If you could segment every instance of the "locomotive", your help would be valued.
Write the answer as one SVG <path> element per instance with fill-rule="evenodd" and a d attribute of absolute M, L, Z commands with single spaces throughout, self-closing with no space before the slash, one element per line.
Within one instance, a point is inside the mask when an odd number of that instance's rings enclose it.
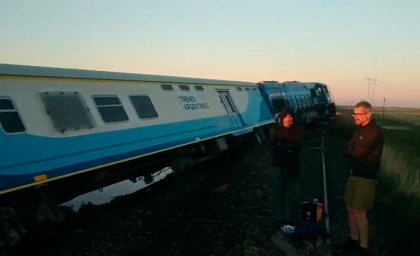
<path fill-rule="evenodd" d="M 336 110 L 334 101 L 327 85 L 319 82 L 301 82 L 295 81 L 287 82 L 267 81 L 265 82 L 259 82 L 258 85 L 262 95 L 270 109 L 272 113 L 278 113 L 286 106 L 287 106 L 294 110 L 298 122 L 302 124 L 307 124 L 316 120 L 327 120 L 336 117 Z"/>
<path fill-rule="evenodd" d="M 0 64 L 0 213 L 2 220 L 17 238 L 24 228 L 19 229 L 19 211 L 36 213 L 40 205 L 46 206 L 45 201 L 50 199 L 55 204 L 69 199 L 81 193 L 95 189 L 132 175 L 140 169 L 153 169 L 171 166 L 175 171 L 184 169 L 203 158 L 211 158 L 228 149 L 236 138 L 254 135 L 261 141 L 265 130 L 275 122 L 276 113 L 287 105 L 295 111 L 298 121 L 304 124 L 317 120 L 335 116 L 335 104 L 326 84 L 318 83 L 265 81 L 260 83 L 168 76 L 15 65 Z"/>

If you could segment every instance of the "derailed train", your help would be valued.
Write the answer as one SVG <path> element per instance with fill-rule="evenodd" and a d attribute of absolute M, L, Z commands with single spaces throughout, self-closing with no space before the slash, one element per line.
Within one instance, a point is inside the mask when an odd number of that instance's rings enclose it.
<path fill-rule="evenodd" d="M 58 200 L 68 199 L 76 184 L 83 191 L 82 184 L 99 187 L 115 177 L 142 166 L 171 165 L 175 170 L 181 169 L 200 158 L 212 156 L 229 148 L 231 139 L 252 134 L 261 139 L 261 131 L 273 124 L 275 115 L 286 104 L 294 110 L 300 122 L 307 123 L 317 119 L 329 118 L 335 116 L 335 105 L 327 86 L 321 83 L 283 82 L 270 81 L 257 83 L 165 76 L 69 69 L 0 64 L 0 208 L 8 207 L 22 194 L 48 193 Z"/>

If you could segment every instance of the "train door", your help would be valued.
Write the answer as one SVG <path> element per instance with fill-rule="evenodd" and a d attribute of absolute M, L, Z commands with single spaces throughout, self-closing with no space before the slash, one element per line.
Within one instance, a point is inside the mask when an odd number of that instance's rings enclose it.
<path fill-rule="evenodd" d="M 232 122 L 238 127 L 244 126 L 245 124 L 237 109 L 229 92 L 227 91 L 217 91 L 221 102 L 223 105 L 226 111 L 229 115 Z"/>

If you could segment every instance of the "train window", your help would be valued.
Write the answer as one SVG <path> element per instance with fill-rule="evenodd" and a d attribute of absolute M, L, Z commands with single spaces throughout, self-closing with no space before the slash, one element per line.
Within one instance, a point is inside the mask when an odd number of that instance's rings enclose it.
<path fill-rule="evenodd" d="M 105 123 L 110 123 L 127 121 L 128 117 L 118 97 L 116 96 L 94 96 L 93 99 L 98 110 L 102 118 Z"/>
<path fill-rule="evenodd" d="M 151 100 L 148 96 L 131 96 L 129 97 L 136 111 L 138 116 L 142 119 L 149 118 L 153 118 L 158 117 L 158 115 Z"/>
<path fill-rule="evenodd" d="M 25 128 L 17 110 L 14 105 L 11 99 L 4 98 L 0 98 L 0 124 L 5 133 L 17 133 L 24 132 Z"/>
<path fill-rule="evenodd" d="M 242 91 L 244 90 L 240 87 L 236 87 L 236 88 L 238 91 Z"/>
<path fill-rule="evenodd" d="M 250 89 L 247 87 L 245 87 L 245 91 L 249 91 Z"/>
<path fill-rule="evenodd" d="M 275 113 L 280 112 L 281 112 L 281 111 L 287 104 L 284 98 L 273 98 L 272 101 L 272 105 Z"/>
<path fill-rule="evenodd" d="M 199 91 L 203 91 L 204 90 L 203 86 L 197 85 L 195 85 L 194 88 Z"/>
<path fill-rule="evenodd" d="M 179 85 L 179 88 L 183 91 L 189 91 L 190 90 L 189 86 L 185 85 Z"/>
<path fill-rule="evenodd" d="M 164 90 L 168 91 L 173 90 L 173 86 L 170 84 L 161 84 L 161 88 Z"/>
<path fill-rule="evenodd" d="M 93 119 L 90 114 L 89 110 L 85 104 L 81 96 L 78 92 L 41 92 L 40 95 L 46 110 L 52 121 L 55 130 L 62 133 L 68 130 L 89 129 L 94 127 Z"/>
<path fill-rule="evenodd" d="M 257 89 L 256 88 L 252 88 L 252 91 L 256 91 Z"/>

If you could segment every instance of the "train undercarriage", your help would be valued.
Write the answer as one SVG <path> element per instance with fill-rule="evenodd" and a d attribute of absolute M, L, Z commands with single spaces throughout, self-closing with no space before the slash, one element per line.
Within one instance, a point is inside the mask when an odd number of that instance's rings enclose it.
<path fill-rule="evenodd" d="M 99 169 L 52 182 L 48 182 L 4 195 L 0 202 L 0 256 L 8 255 L 7 251 L 24 239 L 33 230 L 44 230 L 50 234 L 56 225 L 64 221 L 66 214 L 69 210 L 59 204 L 65 202 L 85 193 L 97 190 L 124 180 L 135 182 L 142 180 L 147 184 L 153 183 L 153 174 L 160 170 L 170 167 L 176 173 L 185 171 L 204 161 L 214 159 L 227 152 L 234 152 L 240 149 L 240 141 L 253 139 L 262 144 L 266 137 L 267 128 L 256 128 L 252 133 L 239 137 L 235 137 L 231 135 L 217 138 L 166 151 Z"/>

